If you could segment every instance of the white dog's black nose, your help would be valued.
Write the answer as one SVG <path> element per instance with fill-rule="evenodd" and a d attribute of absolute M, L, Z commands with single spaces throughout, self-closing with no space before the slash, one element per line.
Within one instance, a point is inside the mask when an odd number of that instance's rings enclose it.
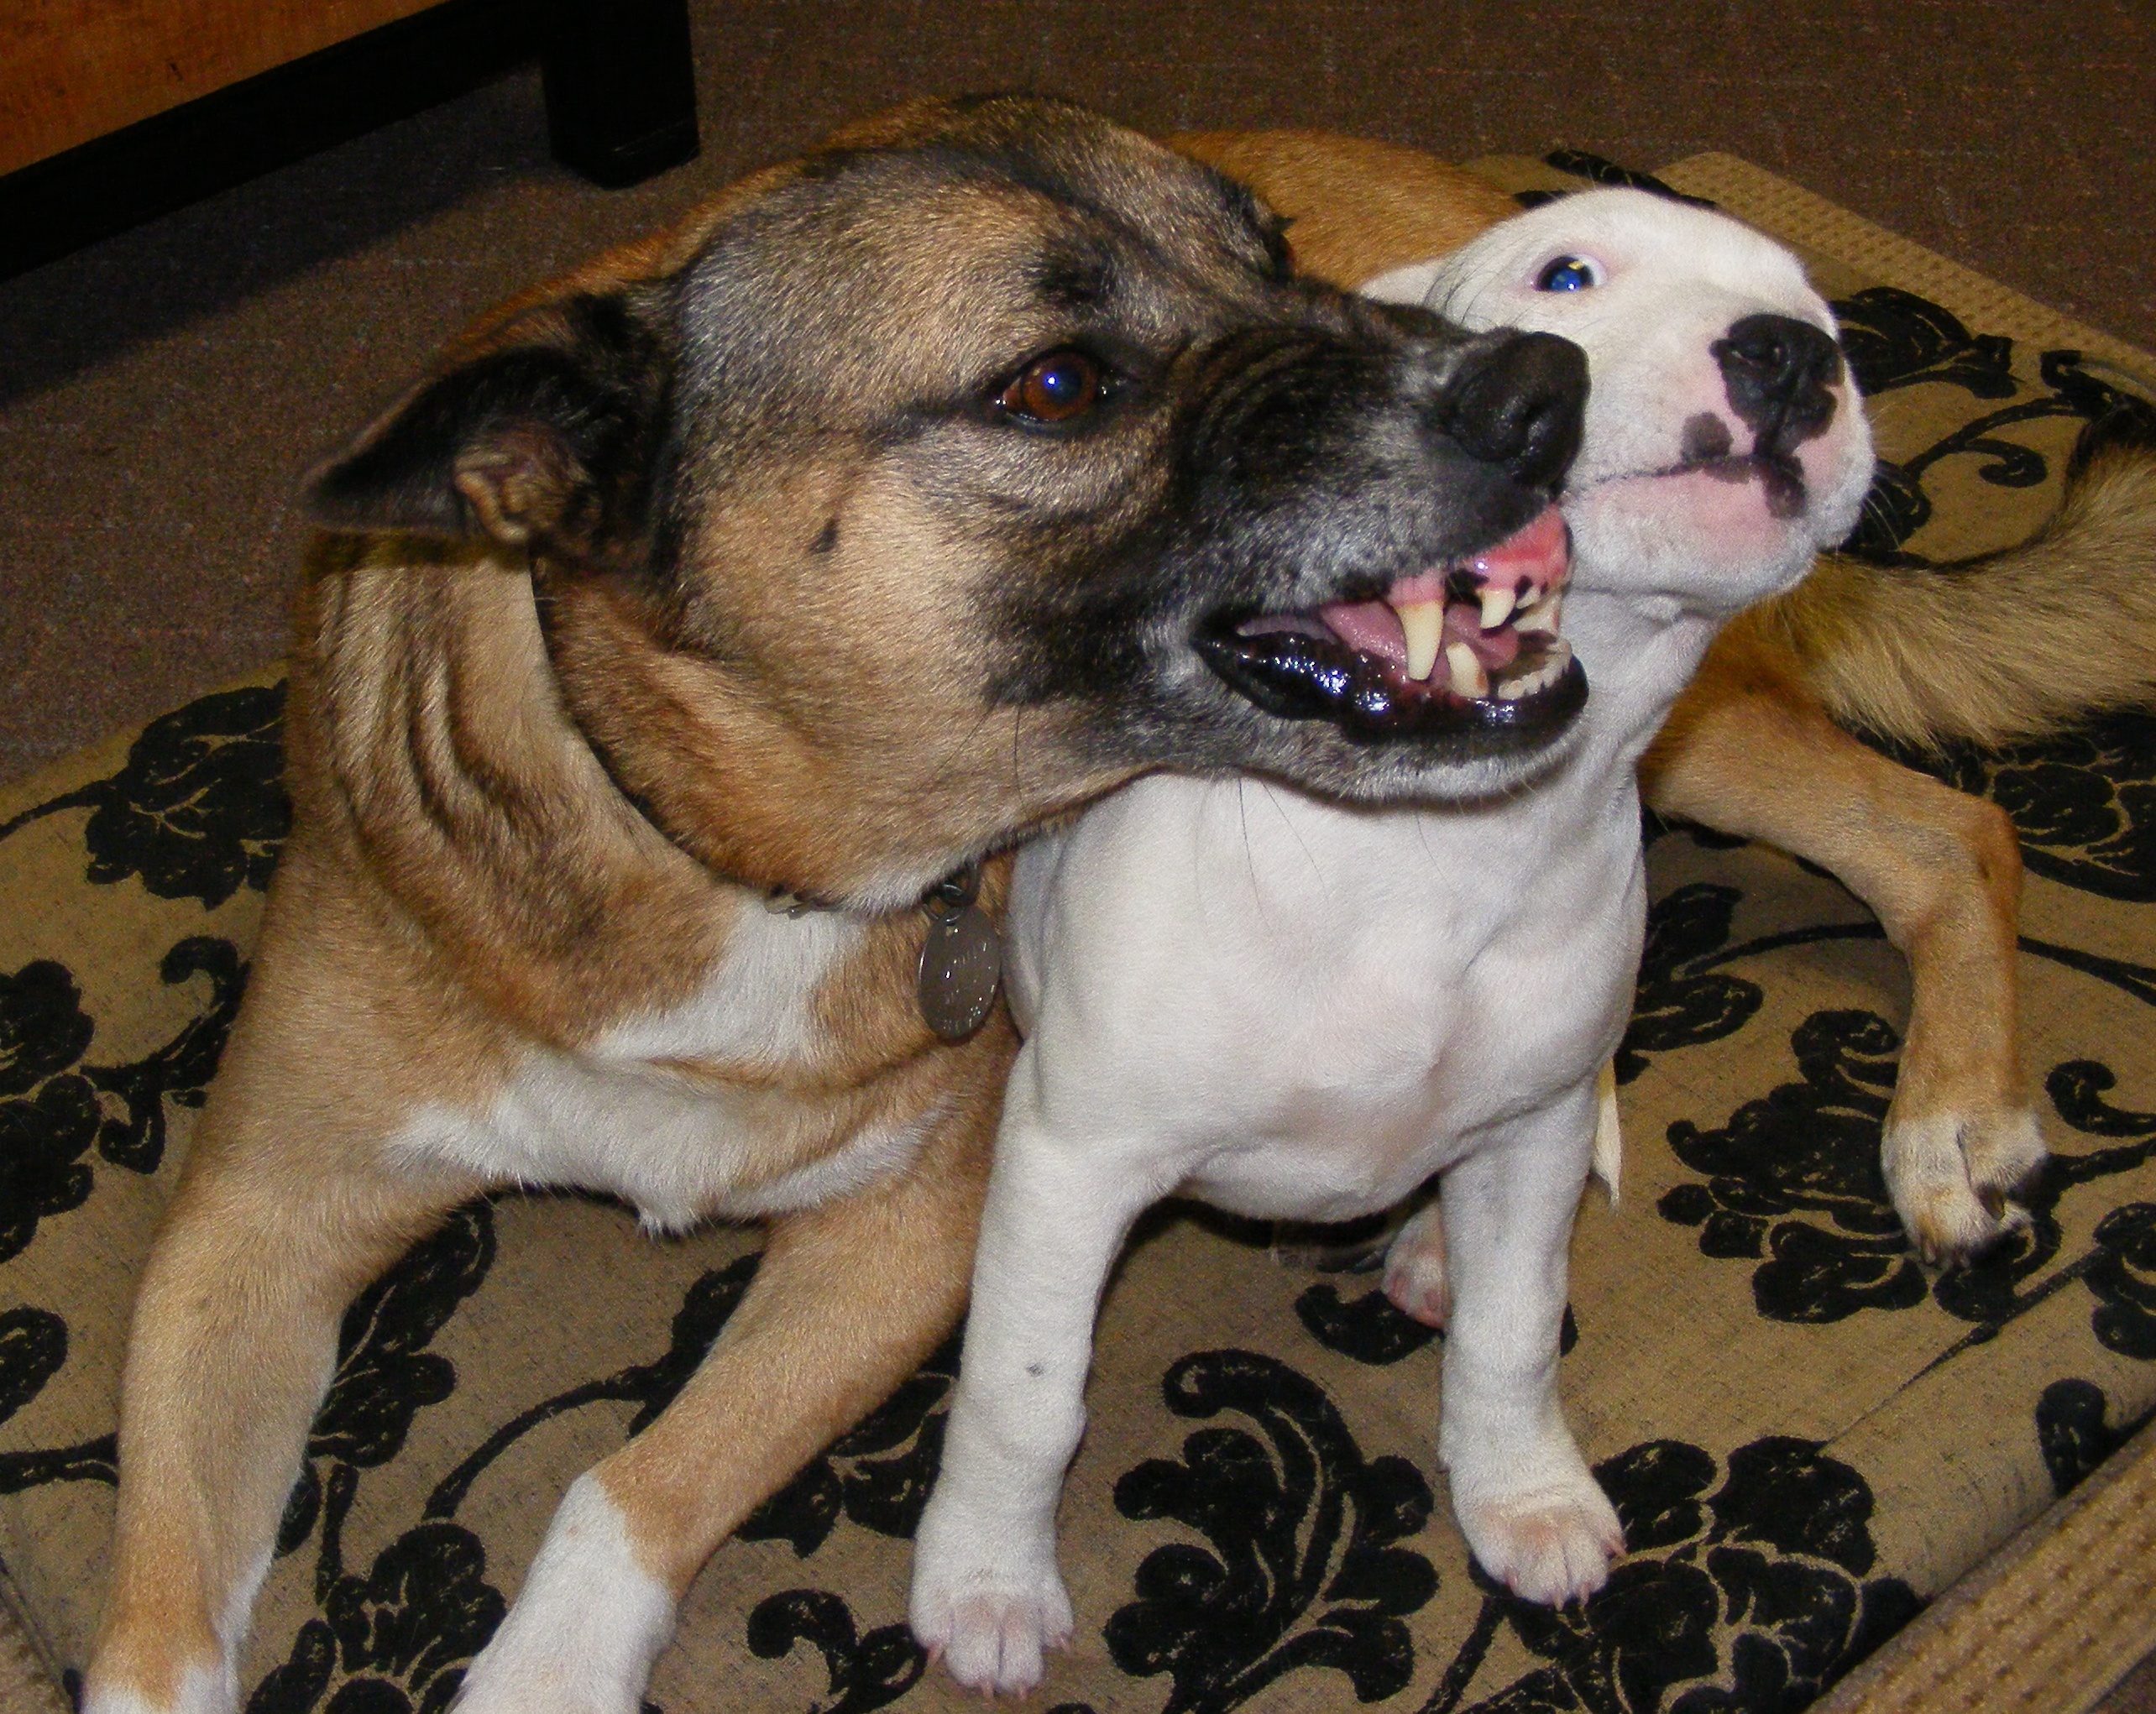
<path fill-rule="evenodd" d="M 1588 378 L 1585 353 L 1567 340 L 1544 332 L 1523 332 L 1502 338 L 1488 351 L 1463 360 L 1468 366 L 1455 375 L 1445 397 L 1445 427 L 1469 456 L 1504 468 L 1525 487 L 1554 491 L 1579 449 Z"/>
<path fill-rule="evenodd" d="M 1740 318 L 1709 348 L 1720 367 L 1731 408 L 1755 433 L 1756 450 L 1762 453 L 1786 452 L 1824 431 L 1832 419 L 1836 403 L 1829 389 L 1842 379 L 1843 362 L 1839 348 L 1827 333 L 1808 322 L 1786 316 L 1762 313 Z"/>

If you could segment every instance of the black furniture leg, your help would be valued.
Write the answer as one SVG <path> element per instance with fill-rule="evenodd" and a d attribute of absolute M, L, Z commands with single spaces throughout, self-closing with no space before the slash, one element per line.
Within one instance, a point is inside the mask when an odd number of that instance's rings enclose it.
<path fill-rule="evenodd" d="M 699 149 L 687 0 L 550 0 L 543 36 L 542 69 L 552 152 L 557 161 L 600 186 L 625 187 L 694 157 Z"/>

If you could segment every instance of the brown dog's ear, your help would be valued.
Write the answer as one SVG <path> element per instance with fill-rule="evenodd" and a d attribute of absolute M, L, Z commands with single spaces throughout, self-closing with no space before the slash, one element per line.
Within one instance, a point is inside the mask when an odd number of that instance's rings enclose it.
<path fill-rule="evenodd" d="M 317 520 L 332 529 L 492 538 L 513 546 L 589 558 L 643 536 L 665 426 L 671 357 L 656 304 L 624 293 L 576 295 L 526 312 L 488 337 L 484 348 L 421 385 L 314 478 L 310 499 Z"/>

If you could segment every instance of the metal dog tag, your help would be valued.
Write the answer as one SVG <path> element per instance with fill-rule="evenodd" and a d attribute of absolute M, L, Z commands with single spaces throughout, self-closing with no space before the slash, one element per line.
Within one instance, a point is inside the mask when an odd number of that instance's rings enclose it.
<path fill-rule="evenodd" d="M 939 1039 L 954 1043 L 966 1040 L 982 1026 L 994 1001 L 1001 972 L 1001 943 L 992 918 L 975 902 L 979 878 L 977 867 L 970 866 L 939 884 L 923 903 L 929 922 L 918 978 L 918 1001 L 924 1020 Z"/>

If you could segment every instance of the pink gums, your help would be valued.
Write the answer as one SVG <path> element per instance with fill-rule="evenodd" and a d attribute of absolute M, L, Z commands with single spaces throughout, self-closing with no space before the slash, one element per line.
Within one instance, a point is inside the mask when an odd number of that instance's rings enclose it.
<path fill-rule="evenodd" d="M 1552 506 L 1511 537 L 1460 562 L 1431 568 L 1395 582 L 1384 600 L 1327 605 L 1318 609 L 1318 617 L 1349 647 L 1402 667 L 1406 662 L 1405 637 L 1396 609 L 1402 605 L 1447 598 L 1450 581 L 1464 570 L 1480 586 L 1512 587 L 1518 594 L 1534 588 L 1546 594 L 1562 586 L 1569 572 L 1567 530 L 1560 513 Z M 1486 670 L 1496 671 L 1510 664 L 1518 653 L 1520 640 L 1509 621 L 1490 630 L 1482 630 L 1478 603 L 1453 598 L 1446 607 L 1444 642 L 1466 642 Z"/>

